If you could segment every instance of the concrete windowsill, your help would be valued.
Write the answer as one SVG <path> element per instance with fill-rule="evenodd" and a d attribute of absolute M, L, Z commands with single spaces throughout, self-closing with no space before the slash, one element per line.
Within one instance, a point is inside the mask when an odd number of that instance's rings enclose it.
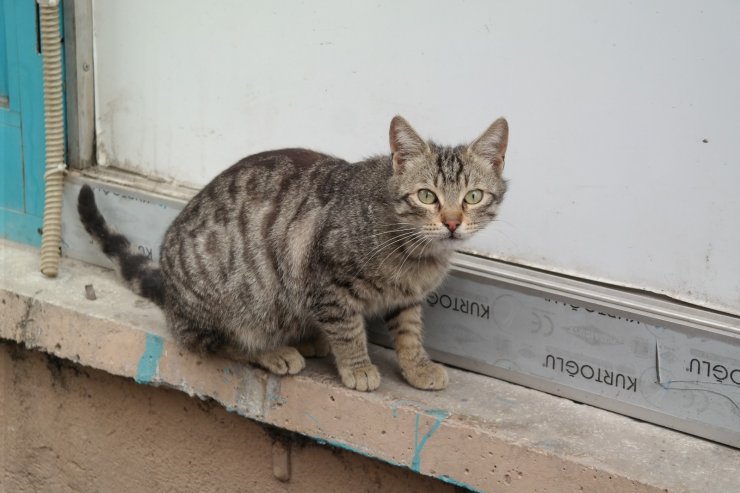
<path fill-rule="evenodd" d="M 414 390 L 401 380 L 392 351 L 372 346 L 371 358 L 380 367 L 383 379 L 380 389 L 370 394 L 348 390 L 340 384 L 331 359 L 312 360 L 298 376 L 281 378 L 252 367 L 219 358 L 202 358 L 179 349 L 167 334 L 160 310 L 123 287 L 112 271 L 64 258 L 58 279 L 45 279 L 38 271 L 38 250 L 0 240 L 0 336 L 81 364 L 134 379 L 141 383 L 172 387 L 203 398 L 211 398 L 240 415 L 312 437 L 317 440 L 480 491 L 496 491 L 504 487 L 511 491 L 740 491 L 740 451 L 683 434 L 491 378 L 450 368 L 450 388 L 439 393 Z M 92 284 L 98 299 L 91 301 L 84 296 L 87 284 Z"/>

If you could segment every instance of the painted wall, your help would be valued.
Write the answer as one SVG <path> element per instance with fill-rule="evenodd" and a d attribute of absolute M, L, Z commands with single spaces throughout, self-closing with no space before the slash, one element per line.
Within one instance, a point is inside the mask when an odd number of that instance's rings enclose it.
<path fill-rule="evenodd" d="M 286 146 L 308 146 L 353 160 L 387 150 L 387 126 L 394 113 L 404 114 L 422 134 L 450 144 L 472 139 L 499 115 L 507 115 L 512 131 L 506 167 L 512 186 L 499 222 L 468 245 L 472 251 L 522 264 L 651 291 L 740 314 L 740 138 L 740 63 L 740 3 L 731 0 L 699 3 L 686 1 L 609 2 L 605 1 L 408 1 L 346 2 L 339 0 L 276 2 L 127 1 L 94 0 L 98 162 L 130 168 L 201 185 L 242 156 L 262 150 Z"/>

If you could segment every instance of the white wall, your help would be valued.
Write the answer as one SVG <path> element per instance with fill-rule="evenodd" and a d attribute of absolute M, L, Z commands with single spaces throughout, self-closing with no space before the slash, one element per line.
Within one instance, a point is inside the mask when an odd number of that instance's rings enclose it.
<path fill-rule="evenodd" d="M 499 115 L 507 115 L 512 131 L 506 169 L 512 185 L 500 221 L 470 244 L 473 250 L 518 263 L 652 291 L 740 314 L 740 43 L 740 3 L 733 0 L 706 2 L 672 1 L 621 2 L 607 1 L 393 1 L 353 2 L 334 0 L 296 2 L 94 0 L 98 162 L 128 167 L 200 185 L 244 155 L 271 148 L 303 145 L 355 160 L 387 149 L 387 126 L 394 113 L 404 114 L 421 133 L 450 144 L 472 139 Z"/>

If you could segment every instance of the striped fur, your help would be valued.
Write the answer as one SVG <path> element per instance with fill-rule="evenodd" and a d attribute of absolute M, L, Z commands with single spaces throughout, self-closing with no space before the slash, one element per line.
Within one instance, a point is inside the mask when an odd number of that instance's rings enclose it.
<path fill-rule="evenodd" d="M 352 164 L 337 158 L 305 149 L 285 149 L 248 156 L 219 175 L 195 196 L 170 226 L 162 244 L 159 268 L 132 251 L 127 240 L 108 226 L 96 208 L 91 189 L 84 186 L 79 198 L 79 211 L 82 222 L 134 290 L 162 305 L 171 333 L 183 346 L 196 351 L 225 351 L 233 357 L 258 364 L 278 374 L 295 373 L 304 368 L 303 356 L 323 356 L 331 349 L 344 385 L 361 390 L 373 390 L 381 383 L 377 369 L 368 358 L 364 317 L 385 314 L 405 379 L 417 388 L 438 389 L 448 385 L 444 368 L 430 361 L 422 346 L 421 300 L 442 281 L 455 247 L 494 219 L 507 186 L 501 176 L 508 132 L 505 120 L 498 120 L 470 146 L 444 147 L 422 140 L 404 119 L 396 116 L 390 125 L 391 154 Z M 475 189 L 483 191 L 483 200 L 473 205 L 464 202 L 465 193 Z M 421 203 L 418 193 L 421 188 L 430 190 L 439 198 L 435 204 Z M 460 222 L 456 229 L 450 229 L 450 218 Z"/>
<path fill-rule="evenodd" d="M 98 242 L 104 254 L 112 260 L 118 269 L 121 276 L 127 284 L 134 292 L 151 300 L 160 306 L 164 306 L 164 291 L 161 272 L 147 257 L 135 251 L 126 237 L 113 230 L 105 221 L 97 207 L 92 189 L 88 185 L 84 185 L 78 197 L 78 212 L 81 220 L 87 232 Z"/>

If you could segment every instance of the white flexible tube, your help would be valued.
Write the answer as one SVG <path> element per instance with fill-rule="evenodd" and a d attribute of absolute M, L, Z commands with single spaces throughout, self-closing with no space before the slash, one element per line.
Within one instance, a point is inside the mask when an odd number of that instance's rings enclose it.
<path fill-rule="evenodd" d="M 40 268 L 45 276 L 53 277 L 57 276 L 61 246 L 61 215 L 65 164 L 64 159 L 64 128 L 62 67 L 59 4 L 59 0 L 39 0 L 41 41 L 43 66 L 46 157 L 45 188 L 45 199 Z"/>

